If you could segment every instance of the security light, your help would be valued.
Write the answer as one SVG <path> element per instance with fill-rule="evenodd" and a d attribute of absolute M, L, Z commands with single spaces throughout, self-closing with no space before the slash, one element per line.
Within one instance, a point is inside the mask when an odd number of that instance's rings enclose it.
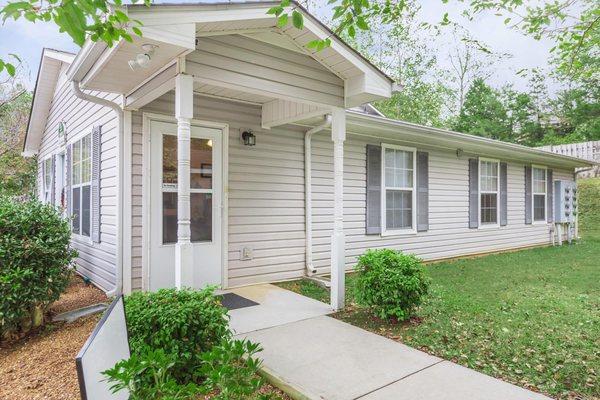
<path fill-rule="evenodd" d="M 128 61 L 129 67 L 134 71 L 141 68 L 146 68 L 149 66 L 150 62 L 155 50 L 158 46 L 151 44 L 144 44 L 140 47 L 142 47 L 143 53 L 138 53 L 134 59 Z"/>

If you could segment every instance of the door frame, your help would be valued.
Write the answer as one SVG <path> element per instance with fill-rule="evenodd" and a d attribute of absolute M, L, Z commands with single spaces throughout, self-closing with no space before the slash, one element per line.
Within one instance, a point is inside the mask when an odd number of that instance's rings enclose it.
<path fill-rule="evenodd" d="M 142 162 L 143 166 L 142 215 L 142 235 L 143 239 L 142 246 L 142 290 L 147 292 L 150 288 L 150 237 L 151 215 L 150 200 L 151 192 L 150 188 L 151 182 L 151 123 L 155 121 L 178 124 L 175 116 L 151 112 L 142 112 L 143 119 L 142 123 L 143 151 Z M 228 288 L 228 188 L 229 124 L 220 122 L 196 119 L 191 119 L 191 126 L 219 129 L 222 131 L 222 173 L 221 236 L 221 284 L 223 289 Z"/>

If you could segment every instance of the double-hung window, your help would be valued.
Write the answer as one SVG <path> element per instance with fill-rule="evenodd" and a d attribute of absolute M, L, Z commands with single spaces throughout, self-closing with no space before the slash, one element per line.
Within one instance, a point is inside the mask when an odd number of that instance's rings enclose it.
<path fill-rule="evenodd" d="M 492 160 L 480 159 L 479 170 L 479 205 L 480 225 L 497 225 L 499 217 L 499 162 L 496 160 Z"/>
<path fill-rule="evenodd" d="M 91 153 L 91 135 L 87 135 L 74 143 L 72 147 L 72 178 L 71 182 L 72 219 L 72 223 L 73 233 L 88 237 L 90 236 L 91 216 L 91 170 L 92 166 Z"/>
<path fill-rule="evenodd" d="M 532 167 L 532 184 L 533 218 L 534 222 L 546 222 L 546 217 L 547 175 L 547 168 L 542 167 Z"/>
<path fill-rule="evenodd" d="M 53 199 L 51 199 L 53 181 L 52 158 L 51 156 L 44 161 L 44 169 L 43 167 L 44 175 L 43 183 L 44 193 L 44 203 L 53 203 Z"/>
<path fill-rule="evenodd" d="M 391 233 L 414 232 L 415 228 L 415 213 L 416 149 L 390 145 L 382 145 L 382 192 L 381 200 L 382 204 L 381 223 L 383 233 Z"/>

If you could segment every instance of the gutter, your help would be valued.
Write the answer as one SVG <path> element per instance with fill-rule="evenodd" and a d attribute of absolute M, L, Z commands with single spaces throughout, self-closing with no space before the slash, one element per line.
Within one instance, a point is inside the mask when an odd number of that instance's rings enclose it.
<path fill-rule="evenodd" d="M 123 111 L 120 105 L 114 102 L 85 93 L 80 89 L 80 82 L 73 80 L 71 81 L 73 92 L 77 98 L 106 107 L 111 108 L 115 113 L 117 117 L 117 143 L 118 153 L 117 164 L 118 176 L 117 183 L 118 187 L 117 194 L 117 205 L 116 207 L 118 228 L 117 229 L 116 280 L 115 288 L 106 293 L 108 297 L 119 296 L 123 293 L 123 262 L 122 257 L 123 251 L 122 247 L 123 217 L 122 207 L 123 203 L 123 180 L 124 176 L 123 169 L 123 146 L 124 120 Z"/>
<path fill-rule="evenodd" d="M 331 115 L 324 115 L 324 122 L 306 132 L 304 141 L 305 143 L 304 159 L 305 173 L 305 239 L 306 247 L 305 251 L 306 255 L 305 267 L 307 276 L 313 276 L 317 271 L 313 264 L 312 253 L 312 188 L 311 165 L 311 155 L 312 151 L 311 140 L 314 134 L 330 127 L 332 119 Z"/>

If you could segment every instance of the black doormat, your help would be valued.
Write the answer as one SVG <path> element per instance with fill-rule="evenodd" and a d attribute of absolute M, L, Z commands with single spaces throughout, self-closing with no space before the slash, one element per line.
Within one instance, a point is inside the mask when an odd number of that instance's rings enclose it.
<path fill-rule="evenodd" d="M 234 293 L 226 293 L 221 296 L 221 302 L 223 306 L 229 310 L 233 310 L 243 308 L 259 305 L 260 304 L 251 300 L 238 295 Z"/>

